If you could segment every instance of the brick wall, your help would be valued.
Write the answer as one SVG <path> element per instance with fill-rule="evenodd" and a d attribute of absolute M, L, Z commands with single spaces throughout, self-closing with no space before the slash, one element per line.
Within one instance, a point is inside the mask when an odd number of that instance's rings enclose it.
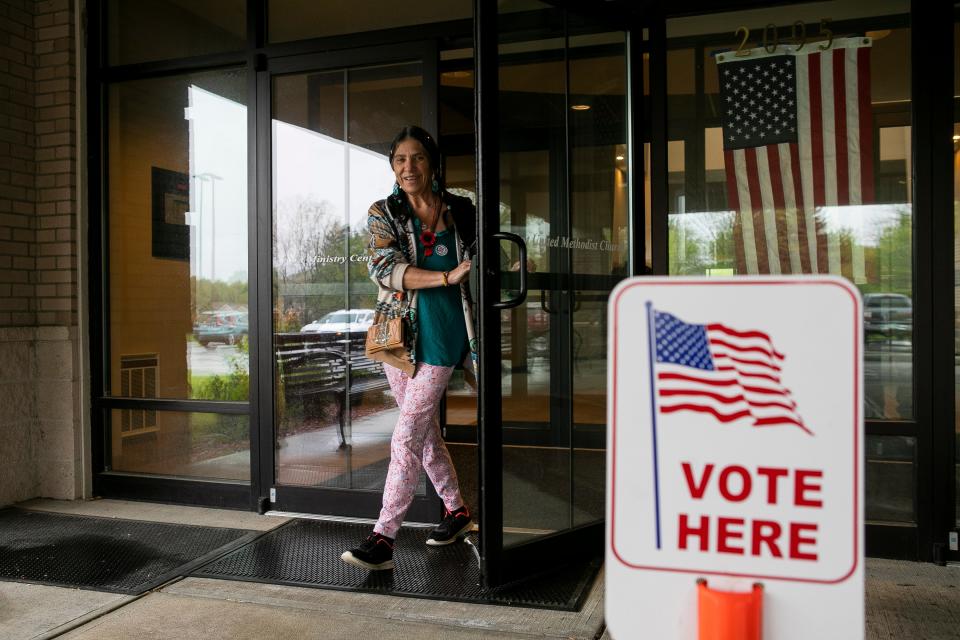
<path fill-rule="evenodd" d="M 76 324 L 76 271 L 76 155 L 74 14 L 69 0 L 44 0 L 36 3 L 34 19 L 35 95 L 36 232 L 35 275 L 36 319 L 38 325 L 72 326 Z"/>
<path fill-rule="evenodd" d="M 76 325 L 76 157 L 74 15 L 69 0 L 0 0 L 0 326 Z"/>
<path fill-rule="evenodd" d="M 0 326 L 27 326 L 36 324 L 35 280 L 36 230 L 36 150 L 34 76 L 36 64 L 34 15 L 35 3 L 31 0 L 0 0 Z"/>
<path fill-rule="evenodd" d="M 74 11 L 71 0 L 0 0 L 0 442 L 0 506 L 35 497 L 75 498 L 81 494 L 83 435 L 78 389 L 79 371 L 77 320 L 77 210 L 75 177 L 77 165 L 76 80 Z"/>

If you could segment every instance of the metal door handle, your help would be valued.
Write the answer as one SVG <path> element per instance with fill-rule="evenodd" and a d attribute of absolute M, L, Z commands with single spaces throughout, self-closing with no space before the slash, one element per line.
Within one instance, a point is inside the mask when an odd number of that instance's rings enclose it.
<path fill-rule="evenodd" d="M 549 314 L 555 314 L 558 312 L 549 308 L 547 301 L 547 297 L 548 293 L 545 289 L 541 289 L 541 296 L 540 301 L 542 310 Z"/>
<path fill-rule="evenodd" d="M 497 232 L 490 235 L 495 239 L 502 239 L 510 241 L 517 245 L 519 253 L 520 270 L 519 268 L 520 288 L 518 294 L 515 298 L 504 301 L 498 301 L 492 304 L 492 308 L 503 309 L 515 308 L 525 301 L 527 294 L 527 255 L 525 242 L 521 237 L 515 234 L 507 232 Z"/>

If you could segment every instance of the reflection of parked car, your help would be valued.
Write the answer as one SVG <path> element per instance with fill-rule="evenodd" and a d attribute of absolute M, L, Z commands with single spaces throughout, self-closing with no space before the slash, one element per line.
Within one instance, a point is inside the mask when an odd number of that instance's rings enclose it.
<path fill-rule="evenodd" d="M 896 338 L 910 340 L 912 332 L 912 300 L 904 294 L 884 293 L 864 294 L 864 329 L 868 339 L 874 337 Z"/>
<path fill-rule="evenodd" d="M 249 330 L 248 315 L 247 311 L 207 311 L 200 314 L 200 318 L 193 328 L 194 337 L 202 345 L 208 347 L 212 343 L 234 344 L 243 336 L 247 335 Z"/>
<path fill-rule="evenodd" d="M 326 333 L 337 334 L 366 332 L 373 322 L 374 310 L 370 309 L 355 309 L 347 310 L 343 309 L 326 314 L 321 318 L 301 327 L 301 333 Z"/>

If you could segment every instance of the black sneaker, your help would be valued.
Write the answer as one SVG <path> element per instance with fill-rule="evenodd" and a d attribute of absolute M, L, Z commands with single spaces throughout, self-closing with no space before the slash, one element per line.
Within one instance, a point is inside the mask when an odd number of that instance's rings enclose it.
<path fill-rule="evenodd" d="M 343 553 L 340 558 L 346 562 L 358 567 L 370 570 L 385 570 L 394 568 L 393 553 L 394 543 L 392 539 L 377 533 L 371 533 L 364 542 L 357 547 Z"/>
<path fill-rule="evenodd" d="M 472 525 L 472 520 L 469 512 L 465 506 L 464 506 L 452 512 L 445 509 L 445 516 L 442 521 L 431 533 L 425 543 L 431 546 L 441 546 L 453 543 L 468 533 Z"/>

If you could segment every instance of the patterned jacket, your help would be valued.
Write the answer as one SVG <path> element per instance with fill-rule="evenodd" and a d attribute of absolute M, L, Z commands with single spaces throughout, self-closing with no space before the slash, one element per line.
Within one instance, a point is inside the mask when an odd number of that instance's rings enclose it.
<path fill-rule="evenodd" d="M 406 269 L 417 264 L 416 240 L 413 224 L 413 216 L 402 197 L 391 196 L 374 203 L 369 209 L 367 226 L 370 233 L 368 271 L 379 292 L 375 312 L 374 323 L 397 317 L 406 317 L 406 354 L 399 350 L 378 352 L 375 357 L 414 376 L 418 327 L 417 304 L 418 292 L 403 289 L 403 274 Z M 474 258 L 475 249 L 475 208 L 469 199 L 444 192 L 442 197 L 447 209 L 445 216 L 446 227 L 455 232 L 457 261 Z M 462 364 L 470 384 L 475 386 L 475 375 L 478 362 L 478 346 L 474 328 L 469 281 L 465 280 L 459 284 L 465 325 L 470 348 L 469 355 Z"/>

